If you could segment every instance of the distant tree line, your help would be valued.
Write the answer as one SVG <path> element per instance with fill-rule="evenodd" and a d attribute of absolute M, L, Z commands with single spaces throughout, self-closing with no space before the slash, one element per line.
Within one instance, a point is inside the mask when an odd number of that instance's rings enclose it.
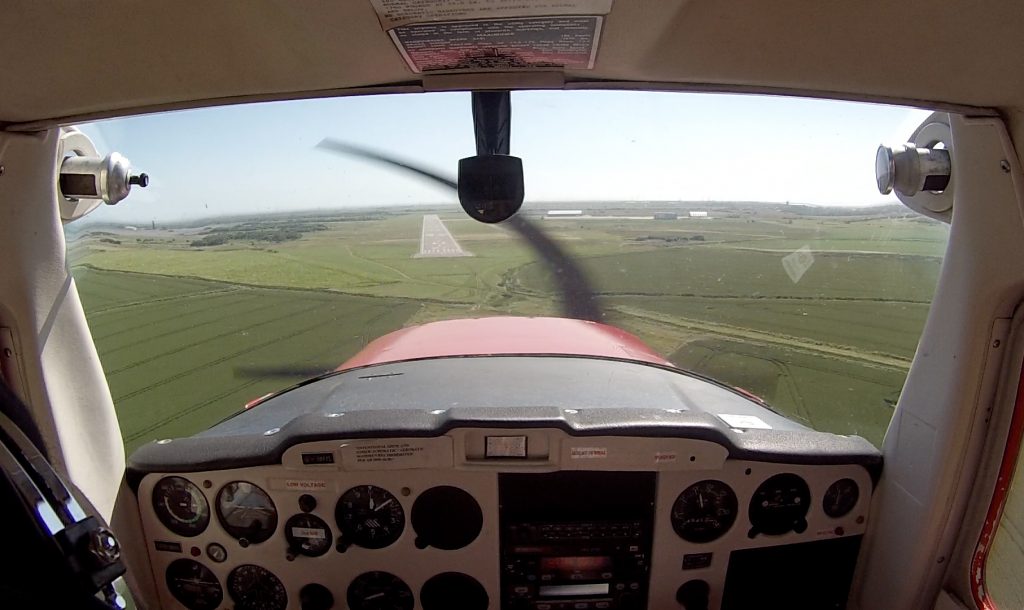
<path fill-rule="evenodd" d="M 211 229 L 202 237 L 190 242 L 190 247 L 205 247 L 221 245 L 234 241 L 278 243 L 300 239 L 304 233 L 326 230 L 327 225 L 316 223 L 275 223 L 269 226 L 265 223 L 247 223 L 233 227 L 220 227 Z"/>
<path fill-rule="evenodd" d="M 689 237 L 677 235 L 668 236 L 654 235 L 647 235 L 645 236 L 639 236 L 633 239 L 636 241 L 661 241 L 669 243 L 685 241 L 698 241 L 702 242 L 706 240 L 704 235 L 694 235 Z"/>

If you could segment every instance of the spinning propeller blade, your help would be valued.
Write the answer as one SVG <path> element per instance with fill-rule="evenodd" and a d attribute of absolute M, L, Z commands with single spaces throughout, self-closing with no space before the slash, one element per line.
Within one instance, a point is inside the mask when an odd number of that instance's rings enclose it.
<path fill-rule="evenodd" d="M 239 378 L 291 378 L 295 377 L 306 379 L 317 377 L 332 371 L 337 365 L 318 366 L 313 365 L 299 366 L 238 366 L 234 368 L 234 377 Z"/>
<path fill-rule="evenodd" d="M 549 270 L 562 297 L 563 317 L 600 322 L 603 316 L 588 278 L 574 259 L 570 256 L 536 224 L 517 213 L 523 198 L 522 161 L 510 155 L 511 112 L 509 91 L 472 92 L 472 107 L 477 155 L 460 160 L 460 172 L 457 180 L 396 156 L 327 137 L 316 145 L 323 150 L 373 161 L 417 175 L 454 191 L 467 214 L 480 222 L 502 224 L 521 237 L 536 253 Z M 238 367 L 235 376 L 260 377 L 312 377 L 328 372 L 318 367 Z"/>
<path fill-rule="evenodd" d="M 550 271 L 562 297 L 562 309 L 565 317 L 599 322 L 603 317 L 595 295 L 585 274 L 575 260 L 570 256 L 538 226 L 522 215 L 517 214 L 499 224 L 508 228 L 524 239 Z M 328 138 L 316 145 L 323 149 L 346 154 L 378 162 L 416 174 L 457 191 L 457 181 L 416 164 L 381 153 Z"/>

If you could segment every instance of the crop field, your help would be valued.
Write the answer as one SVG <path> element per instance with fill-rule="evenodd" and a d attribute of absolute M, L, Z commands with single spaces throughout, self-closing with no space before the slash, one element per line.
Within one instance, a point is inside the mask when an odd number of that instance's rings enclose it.
<path fill-rule="evenodd" d="M 262 289 L 214 282 L 110 271 L 81 267 L 76 270 L 76 280 L 118 413 L 128 451 L 153 439 L 187 435 L 206 428 L 237 411 L 250 400 L 293 383 L 288 377 L 239 375 L 239 369 L 280 366 L 332 368 L 354 354 L 377 335 L 401 326 L 417 308 L 410 303 L 313 291 Z"/>
<path fill-rule="evenodd" d="M 312 214 L 297 220 L 274 216 L 212 222 L 204 226 L 135 230 L 113 227 L 93 228 L 74 237 L 69 248 L 77 283 L 115 401 L 128 450 L 152 439 L 194 433 L 237 411 L 247 401 L 298 381 L 300 377 L 246 375 L 254 367 L 332 369 L 375 337 L 407 325 L 442 319 L 496 315 L 558 315 L 562 309 L 549 272 L 524 243 L 500 227 L 479 224 L 448 208 Z M 535 220 L 579 260 L 598 291 L 607 322 L 633 332 L 679 366 L 752 391 L 781 412 L 814 427 L 881 442 L 927 314 L 946 243 L 946 227 L 920 219 L 888 215 L 893 211 L 816 215 L 775 206 L 714 208 L 709 219 L 649 220 L 616 218 L 614 210 L 603 209 L 604 218 L 539 219 Z M 467 256 L 418 258 L 423 215 L 436 213 Z M 797 277 L 788 272 L 785 258 L 800 249 L 809 256 Z"/>

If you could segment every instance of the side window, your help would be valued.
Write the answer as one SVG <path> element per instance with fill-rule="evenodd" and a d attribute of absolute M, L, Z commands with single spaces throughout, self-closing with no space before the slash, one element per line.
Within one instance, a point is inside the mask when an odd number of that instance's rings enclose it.
<path fill-rule="evenodd" d="M 997 608 L 1003 610 L 1024 608 L 1024 475 L 1024 452 L 1020 451 L 1022 437 L 1024 433 L 1024 413 L 1020 412 L 1023 404 L 1024 392 L 1018 388 L 1016 411 L 1012 423 L 1003 465 L 1000 470 L 995 493 L 983 533 L 976 552 L 972 577 L 983 579 L 974 583 L 976 600 L 983 608 Z"/>

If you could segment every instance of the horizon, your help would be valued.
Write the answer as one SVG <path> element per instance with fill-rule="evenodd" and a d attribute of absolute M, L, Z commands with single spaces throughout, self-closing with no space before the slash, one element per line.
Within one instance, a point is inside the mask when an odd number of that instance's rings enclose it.
<path fill-rule="evenodd" d="M 402 203 L 379 205 L 358 205 L 330 208 L 313 208 L 270 211 L 237 212 L 184 218 L 170 221 L 139 221 L 137 226 L 128 221 L 120 221 L 108 219 L 94 219 L 92 214 L 64 226 L 66 231 L 70 227 L 77 233 L 96 227 L 136 228 L 147 231 L 146 223 L 156 223 L 159 227 L 193 227 L 198 223 L 232 222 L 252 218 L 293 215 L 297 217 L 331 213 L 339 215 L 346 213 L 356 213 L 379 210 L 404 210 L 414 214 L 417 209 L 436 211 L 443 208 L 454 213 L 464 211 L 458 205 L 445 202 L 435 203 L 426 202 L 411 204 Z M 709 207 L 771 206 L 784 207 L 817 208 L 831 211 L 830 216 L 857 216 L 859 211 L 880 210 L 884 208 L 900 208 L 913 217 L 928 218 L 915 212 L 898 201 L 877 202 L 861 205 L 838 206 L 801 202 L 687 200 L 620 200 L 526 202 L 521 211 L 538 214 L 543 211 L 526 209 L 526 204 L 556 204 L 560 206 L 575 206 L 586 211 L 586 204 L 643 204 L 653 206 L 676 206 L 680 209 L 687 209 L 701 205 Z M 467 215 L 465 220 L 473 220 Z"/>
<path fill-rule="evenodd" d="M 746 95 L 628 91 L 513 91 L 512 154 L 523 158 L 528 206 L 600 201 L 785 202 L 833 207 L 859 207 L 898 202 L 894 195 L 879 195 L 874 181 L 874 154 L 878 144 L 904 140 L 929 112 L 919 109 L 840 101 Z M 112 119 L 80 126 L 103 154 L 118 151 L 151 176 L 151 183 L 118 206 L 103 206 L 90 217 L 114 223 L 173 222 L 244 213 L 421 205 L 458 207 L 452 192 L 424 180 L 362 159 L 327 153 L 315 145 L 327 136 L 401 157 L 445 175 L 454 175 L 459 159 L 473 154 L 474 142 L 468 92 L 363 96 L 223 106 Z"/>

